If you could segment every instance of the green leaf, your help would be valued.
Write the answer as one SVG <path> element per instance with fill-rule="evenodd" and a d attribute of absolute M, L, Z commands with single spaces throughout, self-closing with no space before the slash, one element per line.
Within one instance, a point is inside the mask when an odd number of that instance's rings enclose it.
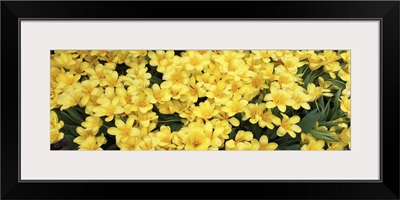
<path fill-rule="evenodd" d="M 71 143 L 75 143 L 72 141 L 76 138 L 72 135 L 66 134 L 64 134 L 64 138 L 63 139 L 66 143 L 70 144 Z"/>
<path fill-rule="evenodd" d="M 312 129 L 311 131 L 310 129 L 310 133 L 318 140 L 323 140 L 329 142 L 337 142 L 340 141 L 336 139 L 331 136 L 332 132 L 328 131 L 325 131 Z"/>
<path fill-rule="evenodd" d="M 281 147 L 279 148 L 282 150 L 300 150 L 301 148 L 301 146 L 299 144 L 295 144 L 293 145 Z"/>
<path fill-rule="evenodd" d="M 154 84 L 155 83 L 159 84 L 159 85 L 163 82 L 162 79 L 158 78 L 160 77 L 153 76 L 150 78 L 150 82 Z"/>
<path fill-rule="evenodd" d="M 76 128 L 79 126 L 75 125 L 71 125 L 65 124 L 63 128 L 67 129 L 69 132 L 76 136 L 80 136 L 79 135 L 76 130 Z"/>
<path fill-rule="evenodd" d="M 336 111 L 339 107 L 340 105 L 339 100 L 341 93 L 341 89 L 340 89 L 336 92 L 335 96 L 333 104 L 334 102 L 334 110 Z"/>
<path fill-rule="evenodd" d="M 70 108 L 65 110 L 70 116 L 72 121 L 73 120 L 76 123 L 80 124 L 80 123 L 84 121 L 84 120 L 80 114 L 74 109 L 73 108 Z"/>
<path fill-rule="evenodd" d="M 236 136 L 237 132 L 236 133 L 237 128 L 232 128 L 232 130 L 229 134 L 229 139 L 227 140 L 233 139 L 234 140 Z"/>
<path fill-rule="evenodd" d="M 78 149 L 78 145 L 69 144 L 60 149 L 61 150 L 77 150 Z"/>
<path fill-rule="evenodd" d="M 316 112 L 319 110 L 315 109 L 314 110 L 307 114 L 297 125 L 301 126 L 302 132 L 307 133 L 313 128 L 320 116 L 320 113 Z"/>
<path fill-rule="evenodd" d="M 253 124 L 252 127 L 251 133 L 252 132 L 254 136 L 254 138 L 259 139 L 261 136 L 262 131 L 261 126 L 260 128 L 257 124 Z"/>
<path fill-rule="evenodd" d="M 113 144 L 109 146 L 106 150 L 119 150 L 120 148 L 115 144 Z"/>
<path fill-rule="evenodd" d="M 70 120 L 68 115 L 68 117 L 65 116 L 66 112 L 65 114 L 61 111 L 58 109 L 53 109 L 53 111 L 55 111 L 59 119 L 60 120 L 64 122 L 64 124 L 73 124 L 73 121 Z"/>
<path fill-rule="evenodd" d="M 182 123 L 171 123 L 168 125 L 171 129 L 171 133 L 173 131 L 179 131 L 183 125 Z"/>
<path fill-rule="evenodd" d="M 326 127 L 336 126 L 342 123 L 344 123 L 348 124 L 350 122 L 348 121 L 343 121 L 337 122 L 327 121 L 329 122 L 325 121 L 321 121 L 323 122 L 319 122 L 319 126 L 328 126 Z"/>

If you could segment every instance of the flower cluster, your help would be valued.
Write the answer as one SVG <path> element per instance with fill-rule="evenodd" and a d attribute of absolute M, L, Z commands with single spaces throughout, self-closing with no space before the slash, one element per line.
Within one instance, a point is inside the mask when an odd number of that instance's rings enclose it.
<path fill-rule="evenodd" d="M 50 74 L 51 145 L 61 141 L 68 144 L 61 149 L 97 150 L 295 150 L 350 150 L 350 51 L 334 50 L 191 50 L 184 51 L 165 50 L 53 50 L 50 56 Z"/>

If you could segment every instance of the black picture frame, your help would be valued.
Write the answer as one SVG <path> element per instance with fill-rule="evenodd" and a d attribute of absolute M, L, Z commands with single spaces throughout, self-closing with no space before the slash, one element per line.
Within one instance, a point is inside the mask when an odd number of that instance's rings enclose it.
<path fill-rule="evenodd" d="M 213 198 L 242 199 L 256 198 L 269 199 L 399 199 L 399 79 L 399 11 L 400 3 L 396 1 L 258 1 L 251 2 L 237 1 L 228 2 L 224 1 L 217 2 L 205 1 L 201 2 L 187 1 L 149 1 L 145 2 L 131 1 L 108 2 L 104 1 L 1 1 L 1 8 L 1 93 L 3 97 L 1 103 L 1 199 L 112 199 L 131 198 L 140 199 L 153 198 L 162 199 L 171 198 L 176 199 L 185 198 Z M 381 21 L 381 72 L 380 89 L 381 115 L 380 119 L 381 133 L 381 181 L 337 181 L 333 182 L 319 181 L 157 181 L 144 181 L 140 182 L 120 181 L 98 182 L 94 181 L 32 182 L 19 182 L 19 139 L 21 110 L 20 105 L 20 79 L 10 76 L 16 74 L 20 78 L 19 61 L 20 45 L 19 41 L 20 19 L 112 19 L 172 19 L 193 20 L 234 19 L 238 20 L 297 19 L 317 20 L 322 19 L 348 20 L 353 19 L 377 19 Z M 75 166 L 71 165 L 71 170 L 80 170 Z M 193 196 L 186 196 L 187 192 Z M 176 187 L 177 191 L 170 190 Z M 228 190 L 224 190 L 225 185 Z"/>

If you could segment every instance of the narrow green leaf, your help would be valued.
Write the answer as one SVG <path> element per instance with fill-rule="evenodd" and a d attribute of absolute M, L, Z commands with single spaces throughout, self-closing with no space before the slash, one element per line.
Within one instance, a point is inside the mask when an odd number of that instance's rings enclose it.
<path fill-rule="evenodd" d="M 119 150 L 120 148 L 115 144 L 113 144 L 109 146 L 106 150 Z"/>
<path fill-rule="evenodd" d="M 70 109 L 66 109 L 66 111 L 72 118 L 70 119 L 75 120 L 73 121 L 79 124 L 83 122 L 84 120 L 80 114 L 75 110 L 72 108 L 68 108 Z"/>
<path fill-rule="evenodd" d="M 281 150 L 300 150 L 301 148 L 302 147 L 298 144 L 293 144 L 295 145 L 292 145 L 280 147 Z"/>
<path fill-rule="evenodd" d="M 332 132 L 326 131 L 324 131 L 312 129 L 311 131 L 310 129 L 310 132 L 316 139 L 321 140 L 327 141 L 330 142 L 336 142 L 340 141 L 336 139 L 331 137 Z"/>
<path fill-rule="evenodd" d="M 76 136 L 80 136 L 79 135 L 76 130 L 76 129 L 78 126 L 77 125 L 73 125 L 65 124 L 63 128 L 67 129 L 69 132 Z"/>
<path fill-rule="evenodd" d="M 302 132 L 307 133 L 314 127 L 316 123 L 319 118 L 320 114 L 318 113 L 317 109 L 314 109 L 314 110 L 307 114 L 297 125 L 301 126 Z"/>
<path fill-rule="evenodd" d="M 328 126 L 326 127 L 336 126 L 342 123 L 344 123 L 348 124 L 350 122 L 348 121 L 343 121 L 337 122 L 327 121 L 329 122 L 325 121 L 321 121 L 323 122 L 319 122 L 319 126 Z"/>
<path fill-rule="evenodd" d="M 75 143 L 72 141 L 76 138 L 72 135 L 66 134 L 64 134 L 64 138 L 63 139 L 66 143 L 70 144 L 71 143 Z"/>
<path fill-rule="evenodd" d="M 150 82 L 154 84 L 154 83 L 161 84 L 163 82 L 162 79 L 158 78 L 160 77 L 153 76 L 150 78 Z"/>

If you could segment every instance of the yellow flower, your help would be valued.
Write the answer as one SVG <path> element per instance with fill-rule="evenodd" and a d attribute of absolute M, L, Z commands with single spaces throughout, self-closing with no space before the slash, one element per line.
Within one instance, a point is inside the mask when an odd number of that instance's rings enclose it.
<path fill-rule="evenodd" d="M 184 63 L 186 63 L 185 68 L 190 71 L 194 69 L 199 72 L 203 70 L 205 66 L 207 66 L 210 62 L 210 60 L 206 59 L 199 53 L 197 51 L 189 50 L 190 51 L 186 51 L 182 58 Z"/>
<path fill-rule="evenodd" d="M 346 117 L 350 118 L 351 108 L 350 97 L 346 95 L 342 95 L 340 100 L 339 100 L 341 104 L 340 105 L 340 109 L 348 114 L 348 116 Z"/>
<path fill-rule="evenodd" d="M 100 118 L 100 117 L 93 116 L 90 116 L 86 117 L 85 121 L 80 124 L 84 127 L 85 127 L 86 130 L 92 130 L 94 132 L 98 132 L 98 131 L 103 124 L 103 122 Z"/>
<path fill-rule="evenodd" d="M 216 85 L 211 85 L 209 88 L 209 92 L 206 93 L 206 96 L 211 99 L 214 99 L 215 104 L 218 105 L 224 104 L 227 101 L 232 97 L 232 94 L 227 87 L 228 85 L 226 81 L 224 80 L 219 80 Z"/>
<path fill-rule="evenodd" d="M 286 106 L 293 106 L 295 103 L 290 94 L 290 93 L 277 87 L 273 85 L 271 85 L 270 92 L 272 93 L 267 94 L 264 98 L 265 101 L 267 101 L 266 106 L 267 108 L 271 108 L 278 107 L 278 108 L 281 112 L 285 112 L 286 110 Z"/>
<path fill-rule="evenodd" d="M 350 142 L 351 134 L 351 129 L 350 127 L 345 129 L 339 134 L 339 136 L 340 140 L 347 144 L 349 146 L 349 150 L 351 147 L 351 140 Z"/>
<path fill-rule="evenodd" d="M 278 68 L 282 67 L 290 72 L 290 73 L 295 74 L 297 73 L 299 67 L 303 66 L 304 64 L 302 61 L 301 63 L 297 57 L 293 57 L 287 56 L 289 57 L 282 57 L 281 60 L 282 61 L 284 65 L 281 65 L 276 68 Z"/>
<path fill-rule="evenodd" d="M 339 71 L 341 68 L 340 63 L 336 61 L 340 59 L 340 56 L 337 55 L 336 52 L 335 52 L 331 50 L 325 50 L 323 54 L 326 61 L 324 64 L 324 66 L 323 70 L 325 73 L 329 73 L 330 77 L 334 79 L 336 78 L 335 72 Z"/>
<path fill-rule="evenodd" d="M 240 94 L 235 94 L 232 99 L 233 100 L 228 100 L 225 104 L 225 105 L 221 110 L 227 113 L 229 117 L 230 117 L 238 113 L 243 112 L 245 107 L 248 103 L 248 101 L 244 100 Z"/>
<path fill-rule="evenodd" d="M 264 75 L 262 73 L 258 73 L 250 71 L 248 72 L 247 73 L 248 77 L 244 79 L 243 78 L 243 82 L 249 84 L 255 89 L 264 89 L 268 88 L 268 84 L 267 86 L 266 81 L 264 78 Z"/>
<path fill-rule="evenodd" d="M 98 96 L 103 92 L 102 88 L 99 88 L 97 87 L 100 81 L 97 79 L 93 79 L 95 80 L 85 80 L 80 83 L 81 84 L 77 83 L 75 87 L 80 87 L 80 88 L 82 92 L 82 97 L 79 103 L 79 104 L 81 107 L 85 107 L 89 101 L 91 96 Z"/>
<path fill-rule="evenodd" d="M 170 100 L 172 96 L 172 95 L 169 91 L 168 93 L 168 89 L 161 89 L 159 85 L 158 84 L 154 84 L 153 83 L 152 88 L 146 88 L 144 91 L 144 92 L 149 100 L 149 102 L 153 104 L 157 103 L 161 103 L 162 104 Z"/>
<path fill-rule="evenodd" d="M 259 150 L 275 150 L 278 146 L 278 144 L 274 142 L 270 142 L 270 144 L 268 141 L 268 137 L 266 135 L 262 135 L 259 140 L 260 145 Z"/>
<path fill-rule="evenodd" d="M 63 139 L 64 135 L 64 133 L 58 131 L 64 126 L 64 122 L 60 120 L 60 122 L 56 113 L 57 112 L 52 111 L 50 113 L 50 144 L 52 144 L 56 143 L 62 139 Z"/>
<path fill-rule="evenodd" d="M 144 114 L 151 110 L 153 108 L 153 104 L 151 104 L 149 100 L 146 96 L 145 93 L 140 93 L 135 96 L 132 97 L 133 106 L 132 107 L 132 111 L 139 111 Z"/>
<path fill-rule="evenodd" d="M 211 143 L 210 140 L 205 134 L 202 128 L 198 127 L 195 127 L 191 129 L 189 133 L 188 133 L 184 136 L 183 141 L 185 144 L 185 150 L 207 150 L 209 147 Z"/>
<path fill-rule="evenodd" d="M 321 140 L 315 141 L 317 140 L 309 140 L 311 141 L 307 144 L 304 144 L 301 148 L 301 150 L 324 150 L 323 148 L 325 145 L 325 141 Z"/>
<path fill-rule="evenodd" d="M 189 85 L 190 87 L 188 88 L 189 90 L 185 96 L 182 96 L 181 100 L 184 101 L 189 101 L 194 103 L 198 101 L 198 98 L 205 97 L 206 95 L 206 91 L 202 88 L 201 83 L 196 82 L 196 80 L 194 76 L 191 76 L 189 80 Z"/>
<path fill-rule="evenodd" d="M 235 140 L 232 140 L 232 139 L 225 142 L 225 149 L 228 150 L 252 150 L 252 144 L 248 141 L 250 141 L 253 139 L 253 135 L 250 131 L 246 131 L 240 130 L 236 133 Z"/>
<path fill-rule="evenodd" d="M 98 137 L 92 136 L 87 137 L 84 141 L 83 140 L 79 147 L 79 150 L 102 150 L 101 146 L 106 143 L 106 139 L 103 134 L 102 135 Z"/>
<path fill-rule="evenodd" d="M 160 148 L 156 150 L 163 149 L 167 149 L 165 150 L 173 149 L 177 146 L 176 145 L 172 143 L 173 133 L 172 135 L 171 130 L 169 126 L 164 126 L 163 124 L 160 128 L 160 131 L 156 133 L 156 136 L 160 141 L 158 145 L 159 147 Z"/>
<path fill-rule="evenodd" d="M 103 116 L 107 116 L 105 120 L 105 121 L 109 122 L 110 121 L 114 118 L 115 115 L 121 114 L 125 111 L 124 110 L 121 106 L 118 106 L 119 101 L 119 97 L 115 97 L 111 100 L 108 98 L 102 98 L 101 103 L 100 101 L 101 106 L 94 107 L 92 110 L 95 114 L 94 115 L 99 117 Z"/>
<path fill-rule="evenodd" d="M 155 121 L 159 118 L 158 117 L 155 112 L 149 112 L 145 113 L 139 112 L 135 112 L 135 114 L 133 115 L 135 118 L 135 120 L 139 121 L 142 126 L 145 127 L 149 127 L 151 122 L 151 121 Z"/>
<path fill-rule="evenodd" d="M 65 88 L 68 88 L 68 86 L 72 86 L 74 84 L 78 82 L 81 77 L 79 74 L 75 75 L 70 72 L 65 72 L 67 73 L 61 73 L 56 77 L 57 85 L 55 91 L 58 93 L 62 92 Z"/>
<path fill-rule="evenodd" d="M 261 120 L 262 118 L 263 112 L 266 108 L 266 105 L 263 103 L 259 104 L 257 103 L 255 104 L 248 104 L 247 107 L 244 108 L 244 112 L 245 114 L 242 119 L 242 120 L 246 120 L 250 118 L 250 123 L 255 124 Z"/>
<path fill-rule="evenodd" d="M 57 104 L 62 105 L 60 109 L 63 110 L 64 110 L 77 105 L 80 103 L 82 96 L 82 92 L 80 88 L 76 88 L 72 86 L 69 86 L 66 90 L 66 91 L 61 94 L 57 100 Z"/>
<path fill-rule="evenodd" d="M 155 150 L 155 148 L 160 142 L 160 141 L 157 137 L 150 135 L 149 135 L 139 142 L 138 143 L 135 149 L 136 150 Z"/>
<path fill-rule="evenodd" d="M 266 109 L 264 113 L 261 115 L 261 119 L 258 122 L 259 126 L 263 128 L 266 126 L 270 129 L 272 130 L 274 128 L 274 124 L 277 125 L 281 125 L 281 121 L 280 118 L 279 118 L 272 113 L 271 109 Z"/>
<path fill-rule="evenodd" d="M 168 65 L 172 64 L 172 59 L 174 56 L 174 51 L 170 50 L 166 51 L 158 50 L 156 52 L 150 51 L 148 53 L 150 60 L 149 64 L 152 66 L 157 66 L 157 71 L 161 73 L 164 73 L 166 69 L 167 66 L 168 68 Z"/>
<path fill-rule="evenodd" d="M 121 119 L 116 119 L 115 122 L 116 127 L 112 127 L 108 128 L 107 132 L 111 135 L 115 135 L 116 137 L 116 143 L 121 143 L 119 142 L 125 143 L 129 138 L 130 137 L 137 136 L 140 134 L 140 130 L 138 128 L 134 127 L 133 126 L 135 121 L 135 117 L 130 115 L 125 124 Z"/>
<path fill-rule="evenodd" d="M 210 101 L 206 100 L 205 102 L 201 102 L 198 107 L 195 107 L 193 113 L 198 117 L 205 119 L 209 119 L 217 115 L 220 112 L 217 110 L 215 110 L 215 103 L 211 104 Z"/>
<path fill-rule="evenodd" d="M 285 135 L 287 133 L 293 138 L 297 137 L 295 132 L 301 132 L 301 128 L 297 125 L 295 124 L 298 123 L 300 121 L 300 117 L 298 116 L 293 116 L 289 118 L 288 116 L 282 113 L 281 114 L 283 117 L 281 124 L 277 131 L 277 135 L 281 137 Z"/>
<path fill-rule="evenodd" d="M 53 59 L 55 60 L 56 64 L 62 67 L 64 67 L 68 69 L 68 67 L 75 64 L 76 62 L 73 58 L 72 54 L 62 53 L 59 55 L 54 57 Z"/>
<path fill-rule="evenodd" d="M 270 58 L 272 54 L 272 52 L 270 51 L 264 51 L 252 50 L 252 53 L 254 53 L 254 60 L 259 60 L 261 59 L 264 63 L 268 63 L 270 62 Z"/>
<path fill-rule="evenodd" d="M 90 129 L 85 129 L 82 127 L 77 127 L 76 130 L 76 132 L 80 135 L 74 139 L 73 142 L 79 144 L 79 145 L 83 143 L 85 139 L 86 139 L 91 136 L 96 136 L 97 132 L 98 134 L 99 129 L 94 129 L 96 130 Z"/>
<path fill-rule="evenodd" d="M 180 66 L 172 66 L 172 65 L 168 67 L 167 68 L 163 76 L 163 80 L 165 80 L 165 81 L 161 83 L 161 88 L 170 88 L 175 85 L 176 86 L 178 87 L 187 85 L 189 81 L 189 77 L 186 71 Z"/>
<path fill-rule="evenodd" d="M 309 102 L 312 98 L 311 96 L 305 93 L 303 88 L 301 86 L 297 86 L 295 90 L 293 91 L 291 96 L 295 103 L 292 107 L 295 110 L 301 109 L 299 108 L 302 107 L 307 110 L 311 109 L 310 108 L 310 105 L 306 102 Z"/>
<path fill-rule="evenodd" d="M 103 86 L 114 87 L 118 84 L 119 80 L 118 82 L 119 79 L 118 72 L 114 71 L 112 72 L 106 72 L 105 75 L 104 79 L 101 79 L 100 86 L 105 87 Z"/>

